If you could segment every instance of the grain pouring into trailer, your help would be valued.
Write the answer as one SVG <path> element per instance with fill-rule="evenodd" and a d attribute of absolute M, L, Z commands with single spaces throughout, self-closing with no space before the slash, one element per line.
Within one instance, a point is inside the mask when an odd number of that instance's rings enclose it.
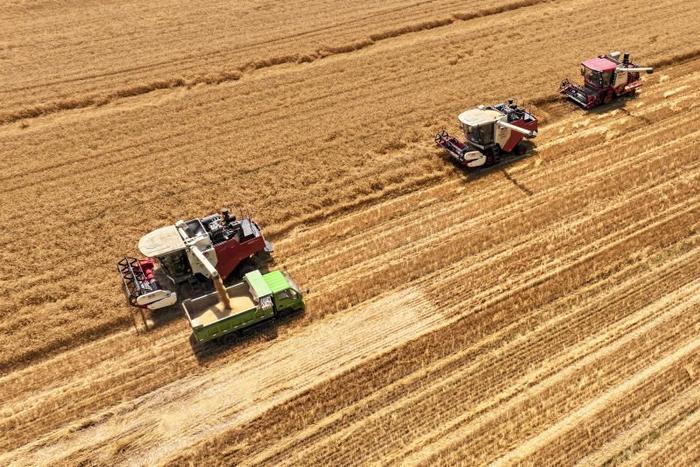
<path fill-rule="evenodd" d="M 287 274 L 281 271 L 274 271 L 264 274 L 257 270 L 245 274 L 241 282 L 200 297 L 184 300 L 182 306 L 192 330 L 193 336 L 200 344 L 278 316 L 283 313 L 298 311 L 304 309 L 304 304 L 301 290 Z"/>

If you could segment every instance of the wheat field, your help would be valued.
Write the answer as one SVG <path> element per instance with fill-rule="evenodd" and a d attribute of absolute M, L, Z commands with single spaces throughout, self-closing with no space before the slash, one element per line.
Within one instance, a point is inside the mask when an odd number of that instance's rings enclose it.
<path fill-rule="evenodd" d="M 366 464 L 690 465 L 700 463 L 700 148 L 700 2 L 621 0 L 608 4 L 592 0 L 359 1 L 202 1 L 12 0 L 0 11 L 0 241 L 0 465 L 333 465 Z M 275 267 L 286 269 L 307 292 L 305 313 L 199 350 L 191 346 L 187 321 L 177 308 L 150 315 L 151 330 L 137 334 L 114 267 L 122 255 L 135 255 L 138 238 L 155 228 L 224 208 L 252 215 L 275 244 Z M 464 108 L 515 98 L 541 119 L 540 132 L 530 155 L 489 171 L 469 172 L 454 166 L 432 143 L 440 128 L 457 131 L 456 117 Z M 556 91 L 564 77 L 577 78 L 579 61 L 615 49 L 630 50 L 634 60 L 657 67 L 637 96 L 588 112 L 560 99 Z"/>

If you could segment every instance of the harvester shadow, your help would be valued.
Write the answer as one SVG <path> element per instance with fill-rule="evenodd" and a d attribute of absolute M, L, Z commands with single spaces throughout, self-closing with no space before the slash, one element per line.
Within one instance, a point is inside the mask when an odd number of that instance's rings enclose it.
<path fill-rule="evenodd" d="M 648 117 L 641 115 L 636 115 L 626 108 L 626 101 L 634 99 L 631 97 L 626 97 L 614 102 L 609 104 L 605 104 L 599 107 L 590 110 L 589 112 L 599 115 L 601 115 L 614 110 L 619 110 L 626 115 L 630 117 L 638 119 L 643 122 L 647 124 L 654 124 Z"/>
<path fill-rule="evenodd" d="M 239 352 L 242 347 L 258 342 L 271 341 L 277 339 L 279 326 L 288 326 L 302 317 L 305 311 L 301 310 L 285 314 L 262 322 L 250 327 L 231 333 L 209 342 L 201 343 L 197 342 L 192 333 L 189 340 L 192 351 L 197 360 L 198 364 L 202 366 L 216 361 L 225 357 L 233 352 Z"/>
<path fill-rule="evenodd" d="M 531 141 L 522 141 L 527 148 L 526 152 L 522 155 L 510 155 L 506 156 L 498 163 L 488 167 L 473 169 L 466 168 L 458 164 L 448 157 L 444 157 L 454 166 L 454 173 L 459 174 L 468 181 L 474 181 L 497 172 L 501 172 L 505 178 L 511 182 L 518 189 L 528 196 L 535 194 L 528 188 L 517 180 L 505 170 L 511 165 L 537 155 L 537 148 Z"/>
<path fill-rule="evenodd" d="M 617 110 L 623 109 L 626 105 L 627 101 L 631 99 L 630 97 L 621 97 L 611 102 L 606 104 L 602 104 L 588 110 L 582 109 L 586 112 L 599 115 L 607 113 L 612 111 Z"/>

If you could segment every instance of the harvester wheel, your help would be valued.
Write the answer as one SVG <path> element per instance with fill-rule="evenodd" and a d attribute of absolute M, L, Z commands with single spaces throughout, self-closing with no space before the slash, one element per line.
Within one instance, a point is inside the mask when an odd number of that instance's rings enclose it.
<path fill-rule="evenodd" d="M 256 265 L 252 259 L 250 259 L 243 261 L 239 266 L 237 271 L 237 276 L 242 277 L 246 274 L 253 271 L 257 269 Z"/>
<path fill-rule="evenodd" d="M 524 155 L 526 153 L 527 149 L 522 143 L 519 143 L 515 146 L 514 151 L 515 155 L 520 156 Z"/>
<path fill-rule="evenodd" d="M 486 157 L 486 161 L 485 166 L 491 166 L 499 163 L 501 159 L 501 152 L 499 146 L 495 146 L 487 153 Z"/>

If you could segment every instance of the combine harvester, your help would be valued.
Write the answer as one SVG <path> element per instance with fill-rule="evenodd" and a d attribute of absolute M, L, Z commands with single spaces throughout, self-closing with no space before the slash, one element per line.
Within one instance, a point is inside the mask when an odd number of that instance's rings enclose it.
<path fill-rule="evenodd" d="M 264 237 L 258 225 L 248 217 L 238 220 L 230 215 L 227 209 L 204 218 L 178 222 L 174 225 L 159 228 L 141 238 L 138 245 L 140 251 L 147 259 L 124 257 L 117 265 L 129 304 L 139 310 L 145 327 L 147 326 L 143 311 L 160 309 L 175 305 L 178 299 L 178 292 L 198 290 L 207 284 L 207 279 L 213 281 L 225 310 L 231 315 L 250 311 L 254 306 L 241 310 L 239 306 L 234 309 L 230 300 L 225 300 L 226 290 L 222 280 L 233 277 L 244 277 L 244 281 L 258 285 L 250 289 L 252 294 L 248 302 L 254 302 L 262 310 L 239 318 L 231 330 L 238 329 L 270 317 L 267 296 L 272 294 L 275 310 L 297 306 L 301 298 L 298 288 L 287 278 L 286 289 L 278 273 L 264 276 L 269 278 L 268 289 L 263 288 L 260 281 L 254 281 L 256 264 L 268 262 L 273 247 Z M 198 322 L 192 316 L 192 309 L 184 308 L 196 334 L 198 324 L 205 324 L 202 320 Z M 210 300 L 206 296 L 189 302 L 191 307 L 195 307 Z M 281 298 L 280 293 L 296 297 L 294 303 L 286 302 Z M 240 284 L 228 288 L 231 292 L 239 295 Z M 173 288 L 163 287 L 168 281 Z M 220 332 L 208 332 L 218 336 Z M 269 288 L 270 294 L 264 294 Z"/>
<path fill-rule="evenodd" d="M 499 162 L 502 155 L 511 153 L 522 156 L 528 149 L 522 141 L 525 138 L 533 138 L 537 135 L 538 121 L 532 114 L 515 104 L 512 99 L 507 102 L 491 106 L 482 106 L 462 112 L 458 117 L 466 138 L 466 142 L 462 142 L 443 130 L 436 135 L 435 142 L 460 164 L 470 168 L 490 166 Z"/>
<path fill-rule="evenodd" d="M 619 60 L 620 52 L 613 52 L 608 55 L 603 55 L 581 62 L 581 74 L 584 78 L 584 86 L 579 86 L 566 79 L 561 83 L 559 92 L 587 110 L 602 104 L 606 104 L 619 97 L 634 95 L 642 83 L 640 76 L 641 72 L 652 73 L 653 67 L 642 67 L 629 61 L 629 53 L 624 54 L 622 61 Z"/>

